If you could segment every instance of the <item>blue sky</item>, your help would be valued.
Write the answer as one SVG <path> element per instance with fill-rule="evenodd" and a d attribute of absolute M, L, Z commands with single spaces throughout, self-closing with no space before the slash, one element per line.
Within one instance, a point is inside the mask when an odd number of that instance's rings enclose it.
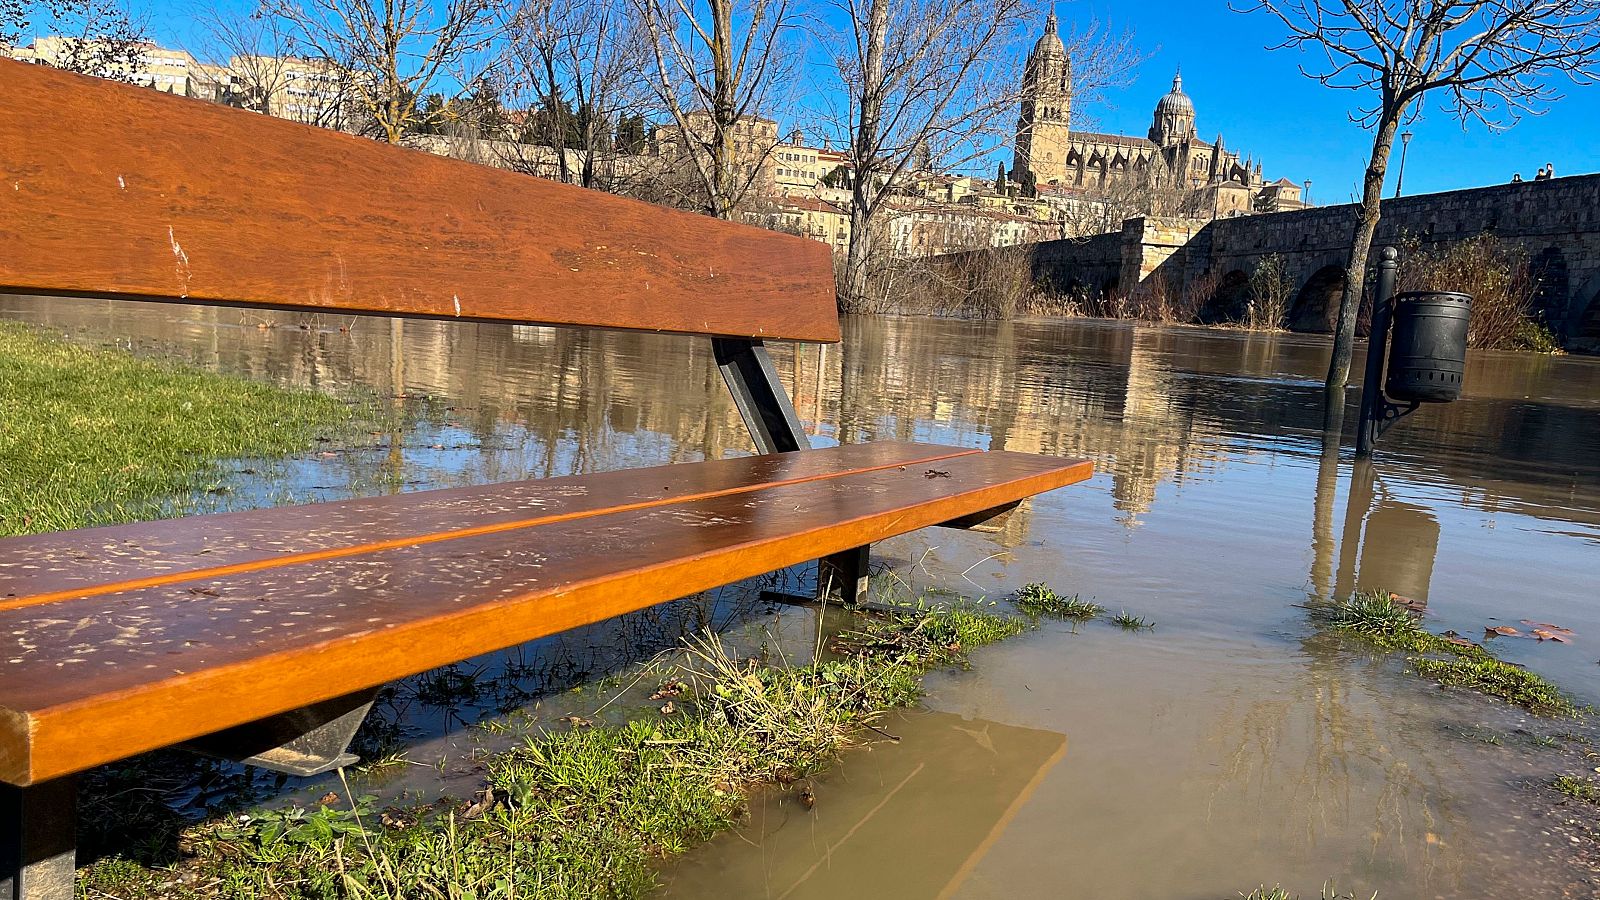
<path fill-rule="evenodd" d="M 1090 16 L 1131 29 L 1150 56 L 1132 87 L 1109 95 L 1110 108 L 1098 109 L 1096 130 L 1144 135 L 1157 99 L 1168 90 L 1174 69 L 1181 65 L 1185 89 L 1196 103 L 1198 132 L 1208 142 L 1220 131 L 1229 149 L 1252 154 L 1264 162 L 1267 178 L 1312 179 L 1312 200 L 1320 205 L 1356 200 L 1372 137 L 1346 118 L 1362 95 L 1326 88 L 1298 73 L 1299 56 L 1293 51 L 1263 49 L 1281 40 L 1283 26 L 1267 13 L 1241 14 L 1230 11 L 1225 0 L 1135 3 L 1081 0 L 1057 6 L 1063 21 Z M 1544 162 L 1554 163 L 1558 176 L 1600 171 L 1600 86 L 1580 87 L 1567 84 L 1560 91 L 1566 96 L 1540 117 L 1526 117 L 1508 131 L 1496 134 L 1475 123 L 1464 127 L 1444 112 L 1431 110 L 1410 129 L 1414 133 L 1406 163 L 1404 191 L 1407 195 L 1506 182 L 1517 171 L 1530 180 Z M 1392 195 L 1399 153 L 1390 167 L 1386 197 Z"/>
<path fill-rule="evenodd" d="M 1353 92 L 1328 89 L 1299 74 L 1294 51 L 1267 51 L 1281 36 L 1281 25 L 1267 14 L 1235 14 L 1224 0 L 1121 2 L 1114 0 L 1073 0 L 1056 5 L 1064 28 L 1095 17 L 1112 27 L 1133 29 L 1137 43 L 1150 55 L 1130 87 L 1110 93 L 1104 106 L 1087 110 L 1092 130 L 1144 135 L 1157 99 L 1168 90 L 1174 69 L 1182 67 L 1185 88 L 1196 104 L 1199 135 L 1209 142 L 1220 130 L 1228 147 L 1262 159 L 1268 179 L 1312 180 L 1312 200 L 1319 204 L 1349 202 L 1357 197 L 1371 137 L 1346 118 L 1361 96 Z M 1542 163 L 1553 162 L 1559 176 L 1600 171 L 1600 87 L 1562 86 L 1565 97 L 1538 117 L 1526 117 L 1509 131 L 1493 134 L 1477 123 L 1463 127 L 1442 111 L 1431 111 L 1415 126 L 1405 172 L 1405 194 L 1421 193 L 1507 182 L 1515 171 L 1531 179 Z M 192 47 L 191 0 L 144 0 L 148 23 L 157 41 Z M 253 0 L 211 0 L 218 7 L 249 11 Z M 1398 159 L 1391 166 L 1386 196 L 1392 195 Z M 975 167 L 987 174 L 993 162 Z"/>

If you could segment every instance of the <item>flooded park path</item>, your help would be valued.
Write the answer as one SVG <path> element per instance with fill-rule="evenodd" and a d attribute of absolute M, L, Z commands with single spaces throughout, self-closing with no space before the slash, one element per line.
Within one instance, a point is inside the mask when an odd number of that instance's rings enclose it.
<path fill-rule="evenodd" d="M 1226 897 L 1266 882 L 1313 893 L 1324 880 L 1383 898 L 1595 896 L 1560 860 L 1567 837 L 1524 808 L 1545 772 L 1516 735 L 1526 717 L 1491 701 L 1449 694 L 1316 633 L 1303 605 L 1360 587 L 1389 589 L 1425 604 L 1427 628 L 1477 637 L 1486 626 L 1552 622 L 1577 633 L 1570 644 L 1499 638 L 1493 647 L 1593 704 L 1600 699 L 1600 359 L 1476 353 L 1469 360 L 1464 401 L 1419 413 L 1387 434 L 1370 468 L 1320 453 L 1320 389 L 1327 346 L 1303 337 L 1072 321 L 980 323 L 902 319 L 847 320 L 843 345 L 773 348 L 800 415 L 819 443 L 901 439 L 1092 458 L 1094 480 L 1038 498 L 998 536 L 931 529 L 876 547 L 875 558 L 912 585 L 998 598 L 1034 581 L 1155 622 L 1150 631 L 1052 624 L 977 655 L 974 670 L 934 676 L 927 706 L 883 725 L 900 738 L 857 751 L 815 784 L 812 810 L 779 793 L 758 803 L 749 825 L 663 868 L 668 897 Z M 747 451 L 747 436 L 715 373 L 708 342 L 658 335 L 301 316 L 109 302 L 0 298 L 0 316 L 47 325 L 85 341 L 176 354 L 207 367 L 286 384 L 403 398 L 404 420 L 363 447 L 310 453 L 260 471 L 241 465 L 211 502 L 234 508 L 689 461 Z M 628 659 L 661 645 L 660 633 L 726 624 L 714 606 L 670 607 L 642 627 L 541 644 L 540 688 L 458 704 L 414 702 L 396 719 L 421 747 L 607 665 L 576 652 Z"/>

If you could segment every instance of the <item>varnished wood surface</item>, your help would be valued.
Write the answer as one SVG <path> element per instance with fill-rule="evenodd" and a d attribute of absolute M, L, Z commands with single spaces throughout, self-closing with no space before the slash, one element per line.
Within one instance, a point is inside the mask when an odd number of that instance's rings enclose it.
<path fill-rule="evenodd" d="M 481 534 L 510 531 L 638 507 L 741 492 L 891 466 L 926 463 L 979 450 L 884 441 L 817 450 L 504 483 L 181 518 L 0 539 L 0 611 L 187 579 L 198 573 L 214 578 L 296 562 L 356 555 L 394 547 L 417 546 Z"/>
<path fill-rule="evenodd" d="M 839 336 L 829 247 L 821 243 L 652 205 L 140 88 L 0 58 L 0 292 L 120 296 L 323 311 L 575 325 L 834 342 Z"/>
<path fill-rule="evenodd" d="M 214 577 L 202 573 L 166 584 L 78 594 L 0 611 L 0 780 L 20 785 L 44 780 L 682 596 L 994 507 L 1089 477 L 1090 463 L 1005 452 L 950 454 L 954 448 L 893 445 L 872 452 L 905 455 L 906 462 L 732 491 L 702 490 L 697 498 L 647 503 L 538 525 L 296 562 Z M 25 576 L 8 575 L 9 588 L 29 596 Z M 788 455 L 801 472 L 804 458 L 830 450 Z M 704 462 L 674 469 L 723 466 Z M 227 533 L 246 533 L 237 523 Z"/>

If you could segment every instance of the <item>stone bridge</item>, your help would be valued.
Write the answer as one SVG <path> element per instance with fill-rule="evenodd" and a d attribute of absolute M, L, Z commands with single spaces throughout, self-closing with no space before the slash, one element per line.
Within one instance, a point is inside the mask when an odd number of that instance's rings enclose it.
<path fill-rule="evenodd" d="M 1129 219 L 1120 233 L 1040 243 L 1030 248 L 1034 278 L 1065 289 L 1076 288 L 1102 296 L 1133 296 L 1158 290 L 1209 293 L 1208 308 L 1224 308 L 1242 300 L 1249 276 L 1266 256 L 1278 255 L 1295 287 L 1287 321 L 1292 330 L 1330 332 L 1345 274 L 1348 243 L 1358 211 L 1354 204 L 1210 221 L 1148 218 Z M 1396 243 L 1409 236 L 1426 245 L 1446 244 L 1487 233 L 1526 252 L 1531 275 L 1539 282 L 1533 311 L 1572 349 L 1600 350 L 1600 175 L 1586 175 L 1385 200 L 1375 247 Z"/>

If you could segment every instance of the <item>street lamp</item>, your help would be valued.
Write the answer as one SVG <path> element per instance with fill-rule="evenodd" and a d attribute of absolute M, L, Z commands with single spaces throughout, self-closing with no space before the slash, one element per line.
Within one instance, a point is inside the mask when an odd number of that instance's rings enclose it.
<path fill-rule="evenodd" d="M 1400 135 L 1402 142 L 1402 155 L 1398 172 L 1396 185 L 1395 198 L 1399 198 L 1401 195 L 1406 158 L 1410 140 L 1412 139 L 1413 135 L 1409 130 L 1401 131 Z"/>

